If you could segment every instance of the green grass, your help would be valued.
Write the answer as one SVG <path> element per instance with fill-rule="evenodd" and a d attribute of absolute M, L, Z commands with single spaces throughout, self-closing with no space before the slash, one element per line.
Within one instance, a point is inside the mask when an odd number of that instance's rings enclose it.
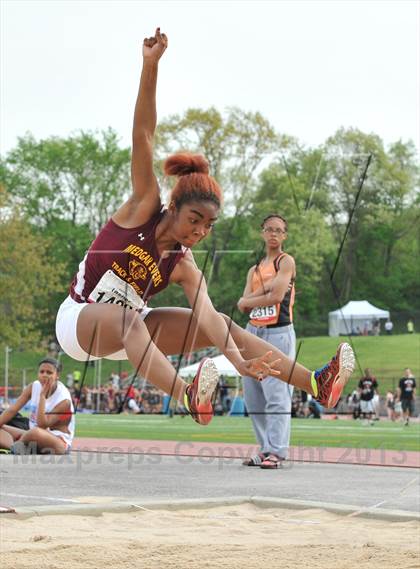
<path fill-rule="evenodd" d="M 76 437 L 83 437 L 133 439 L 213 442 L 255 444 L 255 440 L 250 419 L 243 417 L 215 417 L 208 427 L 199 426 L 188 417 L 147 416 L 119 415 L 90 415 L 78 414 L 76 418 Z M 292 429 L 291 444 L 295 446 L 321 446 L 420 451 L 420 424 L 412 422 L 408 428 L 399 423 L 393 423 L 382 421 L 377 422 L 372 426 L 364 426 L 358 421 L 343 420 L 331 421 L 304 419 L 292 419 Z"/>
<path fill-rule="evenodd" d="M 356 384 L 363 369 L 370 367 L 380 383 L 380 393 L 385 394 L 388 389 L 394 389 L 398 384 L 398 380 L 402 377 L 404 368 L 409 367 L 417 378 L 420 378 L 420 334 L 370 337 L 355 337 L 351 338 L 359 364 L 345 392 L 351 391 Z M 318 367 L 329 360 L 338 345 L 338 338 L 320 337 L 302 338 L 299 356 L 299 362 L 311 369 Z M 23 368 L 27 369 L 27 382 L 35 380 L 36 366 L 43 354 L 34 352 L 20 352 L 14 349 L 9 356 L 9 384 L 18 386 L 22 384 Z M 105 381 L 113 370 L 118 371 L 120 365 L 122 371 L 132 371 L 129 362 L 114 362 L 102 360 L 102 381 Z M 64 355 L 63 360 L 63 378 L 68 373 L 77 369 L 83 372 L 84 365 Z M 4 347 L 0 352 L 0 386 L 4 384 Z M 91 366 L 87 368 L 86 385 L 93 385 L 94 379 L 94 370 Z"/>

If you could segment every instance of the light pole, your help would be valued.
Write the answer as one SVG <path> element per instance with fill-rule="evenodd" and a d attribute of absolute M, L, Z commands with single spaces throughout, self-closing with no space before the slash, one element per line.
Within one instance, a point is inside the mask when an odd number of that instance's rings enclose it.
<path fill-rule="evenodd" d="M 12 350 L 13 349 L 8 347 L 10 346 L 6 346 L 5 349 L 5 390 L 4 405 L 7 409 L 8 405 L 8 384 L 9 364 L 9 354 Z"/>
<path fill-rule="evenodd" d="M 100 359 L 95 361 L 97 368 L 96 366 L 97 374 L 96 378 L 97 388 L 97 393 L 96 410 L 98 414 L 100 412 L 101 382 L 101 376 L 102 360 Z"/>

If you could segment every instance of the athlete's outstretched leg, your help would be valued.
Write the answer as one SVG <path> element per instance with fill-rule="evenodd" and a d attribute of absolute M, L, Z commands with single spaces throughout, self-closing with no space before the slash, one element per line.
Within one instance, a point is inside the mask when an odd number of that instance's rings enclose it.
<path fill-rule="evenodd" d="M 319 369 L 312 372 L 297 362 L 289 358 L 278 349 L 240 327 L 224 314 L 230 332 L 245 360 L 260 356 L 268 351 L 273 351 L 273 359 L 281 359 L 274 367 L 280 374 L 279 379 L 297 387 L 313 395 L 324 405 L 328 407 L 335 406 L 354 368 L 354 356 L 350 346 L 346 344 L 340 344 L 336 354 L 328 364 Z M 147 315 L 145 322 L 151 335 L 156 334 L 155 341 L 160 350 L 166 354 L 174 354 L 185 353 L 213 345 L 193 317 L 191 309 L 175 308 L 157 308 Z"/>
<path fill-rule="evenodd" d="M 206 424 L 211 420 L 213 413 L 211 398 L 218 381 L 218 375 L 216 367 L 212 361 L 208 359 L 203 362 L 193 382 L 189 385 L 180 378 L 173 367 L 153 340 L 160 335 L 160 329 L 158 325 L 152 335 L 136 311 L 126 310 L 118 306 L 92 303 L 82 309 L 77 321 L 77 340 L 82 349 L 88 354 L 99 357 L 105 357 L 125 349 L 128 358 L 134 369 L 158 387 L 185 405 L 195 421 L 201 424 Z"/>
<path fill-rule="evenodd" d="M 137 312 L 130 310 L 124 312 L 122 308 L 114 305 L 104 305 L 93 303 L 84 308 L 80 313 L 77 324 L 77 335 L 78 341 L 83 350 L 93 356 L 105 357 L 121 350 L 125 349 L 130 362 L 136 370 L 158 387 L 178 400 L 183 401 L 186 383 L 178 376 L 170 363 L 153 341 L 146 326 L 139 316 Z"/>
<path fill-rule="evenodd" d="M 155 339 L 156 344 L 162 352 L 168 355 L 173 354 L 186 353 L 213 345 L 206 335 L 197 324 L 194 318 L 190 318 L 193 312 L 189 309 L 179 308 L 156 308 L 146 316 L 145 323 L 150 333 Z M 230 332 L 244 359 L 249 359 L 261 356 L 268 351 L 273 351 L 273 360 L 278 358 L 282 359 L 275 367 L 280 373 L 280 379 L 311 393 L 311 372 L 293 360 L 289 358 L 282 352 L 270 344 L 243 329 L 223 314 L 229 328 Z"/>

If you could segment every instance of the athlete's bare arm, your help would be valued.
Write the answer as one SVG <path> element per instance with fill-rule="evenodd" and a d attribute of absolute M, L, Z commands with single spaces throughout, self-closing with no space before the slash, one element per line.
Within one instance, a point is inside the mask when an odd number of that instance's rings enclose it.
<path fill-rule="evenodd" d="M 13 405 L 9 406 L 0 416 L 0 428 L 13 418 L 27 402 L 31 399 L 32 389 L 32 383 L 24 389 L 22 393 Z"/>
<path fill-rule="evenodd" d="M 231 362 L 241 375 L 248 375 L 259 378 L 269 375 L 280 375 L 277 371 L 273 369 L 278 360 L 270 362 L 272 352 L 270 351 L 260 357 L 248 360 L 244 360 L 228 329 L 227 325 L 221 314 L 216 311 L 208 294 L 205 279 L 195 263 L 192 253 L 190 251 L 176 266 L 171 276 L 171 281 L 176 282 L 182 286 L 189 303 L 193 311 L 194 317 L 206 335 L 211 341 Z"/>
<path fill-rule="evenodd" d="M 55 428 L 63 431 L 63 432 L 67 431 L 66 427 L 70 422 L 72 414 L 69 400 L 64 400 L 57 404 L 51 412 L 45 414 L 45 398 L 41 397 L 38 405 L 37 422 L 38 427 L 45 429 L 50 428 Z"/>
<path fill-rule="evenodd" d="M 244 289 L 243 294 L 240 300 L 237 304 L 238 309 L 243 313 L 249 313 L 250 309 L 245 308 L 240 302 L 243 298 L 247 297 L 251 294 L 252 288 L 251 290 L 251 285 L 252 275 L 256 267 L 256 264 L 249 269 L 247 276 L 246 283 Z"/>
<path fill-rule="evenodd" d="M 239 310 L 244 313 L 249 313 L 251 310 L 251 308 L 245 308 L 242 302 L 242 298 L 249 298 L 256 297 L 268 294 L 272 289 L 273 285 L 273 281 L 268 283 L 262 283 L 260 287 L 254 291 L 252 291 L 252 277 L 255 269 L 258 266 L 254 265 L 249 270 L 247 276 L 246 283 L 243 294 L 237 304 Z"/>
<path fill-rule="evenodd" d="M 46 399 L 50 390 L 56 381 L 51 377 L 46 380 L 42 387 L 38 404 L 36 421 L 39 428 L 45 429 L 54 427 L 63 430 L 63 427 L 69 424 L 71 419 L 71 409 L 69 400 L 64 400 L 58 403 L 51 412 L 47 413 L 45 411 L 45 405 Z"/>
<path fill-rule="evenodd" d="M 132 150 L 131 173 L 133 193 L 127 201 L 116 213 L 113 217 L 114 221 L 124 227 L 134 227 L 147 222 L 160 206 L 159 187 L 153 169 L 153 140 L 157 122 L 156 101 L 156 90 L 158 71 L 158 63 L 168 44 L 167 36 L 157 28 L 154 37 L 145 38 L 143 44 L 143 66 L 135 109 L 134 116 L 132 139 Z"/>
<path fill-rule="evenodd" d="M 267 292 L 264 294 L 249 293 L 246 297 L 245 295 L 238 301 L 238 308 L 244 310 L 260 306 L 269 306 L 273 304 L 278 304 L 282 302 L 284 297 L 287 292 L 291 280 L 295 274 L 295 264 L 294 260 L 291 256 L 287 255 L 282 259 L 282 265 L 281 269 L 269 284 Z"/>

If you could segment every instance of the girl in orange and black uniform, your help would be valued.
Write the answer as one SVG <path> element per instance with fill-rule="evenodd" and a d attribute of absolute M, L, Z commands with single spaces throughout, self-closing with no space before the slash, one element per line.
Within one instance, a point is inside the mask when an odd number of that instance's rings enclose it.
<path fill-rule="evenodd" d="M 262 234 L 265 244 L 265 257 L 249 270 L 244 293 L 238 304 L 239 309 L 249 313 L 250 319 L 246 329 L 252 334 L 263 339 L 283 352 L 290 358 L 294 358 L 296 339 L 293 324 L 293 305 L 294 301 L 296 272 L 294 258 L 283 251 L 283 243 L 287 237 L 287 221 L 275 213 L 264 218 L 262 225 Z M 263 468 L 277 468 L 287 456 L 290 436 L 291 409 L 293 386 L 269 376 L 258 383 L 248 376 L 243 376 L 245 404 L 251 417 L 255 434 L 260 447 L 260 452 L 243 463 L 248 466 L 259 466 Z"/>

